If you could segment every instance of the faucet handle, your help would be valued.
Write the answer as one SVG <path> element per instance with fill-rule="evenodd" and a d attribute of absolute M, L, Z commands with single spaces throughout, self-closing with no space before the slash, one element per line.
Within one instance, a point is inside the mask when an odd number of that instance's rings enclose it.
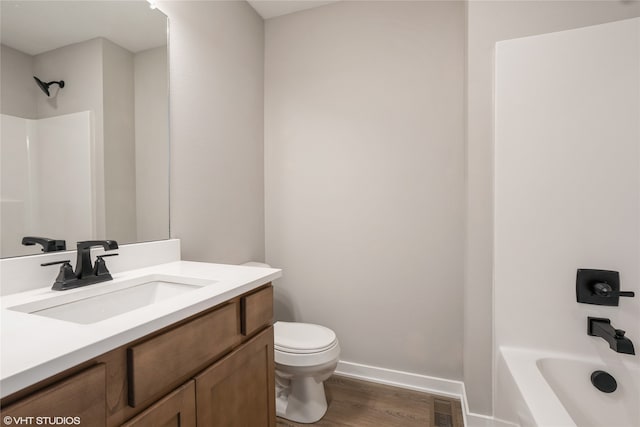
<path fill-rule="evenodd" d="M 578 269 L 576 280 L 576 298 L 577 302 L 582 303 L 609 306 L 619 306 L 619 297 L 634 297 L 636 292 L 630 291 L 620 291 L 620 277 L 617 271 L 586 269 Z"/>
<path fill-rule="evenodd" d="M 93 274 L 96 276 L 107 276 L 111 277 L 110 273 L 103 258 L 106 257 L 115 256 L 119 255 L 116 253 L 112 253 L 114 254 L 106 254 L 97 256 L 96 259 L 94 266 Z"/>
<path fill-rule="evenodd" d="M 70 260 L 64 260 L 60 261 L 56 261 L 39 264 L 42 266 L 48 266 L 60 264 L 70 263 Z"/>
<path fill-rule="evenodd" d="M 97 258 L 101 258 L 114 256 L 118 256 L 120 254 L 118 253 L 112 253 L 108 254 L 98 255 Z"/>
<path fill-rule="evenodd" d="M 52 290 L 62 290 L 67 288 L 71 282 L 77 281 L 77 278 L 70 263 L 70 260 L 63 260 L 61 261 L 57 261 L 45 263 L 41 264 L 41 266 L 47 266 L 59 264 L 62 264 L 52 287 Z"/>
<path fill-rule="evenodd" d="M 598 282 L 593 285 L 593 293 L 598 296 L 605 297 L 634 297 L 635 293 L 632 291 L 614 291 L 611 285 L 605 282 Z"/>

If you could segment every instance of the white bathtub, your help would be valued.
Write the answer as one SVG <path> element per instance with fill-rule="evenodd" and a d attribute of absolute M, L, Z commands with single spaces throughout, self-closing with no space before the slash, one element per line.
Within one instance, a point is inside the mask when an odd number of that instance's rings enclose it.
<path fill-rule="evenodd" d="M 605 364 L 602 360 L 576 357 L 568 355 L 502 347 L 498 358 L 497 369 L 498 373 L 496 387 L 496 417 L 517 423 L 524 427 L 640 427 L 640 365 L 635 357 L 624 355 L 610 358 L 615 362 Z M 596 370 L 602 370 L 608 372 L 616 379 L 618 386 L 616 391 L 608 394 L 599 391 L 590 382 L 591 373 Z"/>

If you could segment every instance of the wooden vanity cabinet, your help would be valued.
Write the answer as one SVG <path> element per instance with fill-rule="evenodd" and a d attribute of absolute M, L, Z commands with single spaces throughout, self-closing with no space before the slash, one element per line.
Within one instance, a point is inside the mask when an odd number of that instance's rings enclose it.
<path fill-rule="evenodd" d="M 195 382 L 192 380 L 168 395 L 137 416 L 122 425 L 122 427 L 191 427 L 196 426 Z"/>
<path fill-rule="evenodd" d="M 267 285 L 123 346 L 8 397 L 2 400 L 2 415 L 29 416 L 43 415 L 82 416 L 82 425 L 92 426 L 163 427 L 239 426 L 275 427 L 275 375 L 272 320 L 273 316 L 273 291 L 271 285 Z"/>
<path fill-rule="evenodd" d="M 0 412 L 3 420 L 7 417 L 11 417 L 11 422 L 4 422 L 4 425 L 17 424 L 48 425 L 83 425 L 100 427 L 106 425 L 105 398 L 106 371 L 104 364 L 98 364 L 40 390 L 8 406 L 3 406 Z"/>
<path fill-rule="evenodd" d="M 238 328 L 239 319 L 237 303 L 232 302 L 180 326 L 138 344 L 127 347 L 128 387 L 128 403 L 132 408 L 156 399 L 183 382 L 183 381 L 202 369 L 240 343 L 241 338 Z"/>
<path fill-rule="evenodd" d="M 195 377 L 196 389 L 197 423 L 198 427 L 220 427 L 275 426 L 275 404 L 273 326 L 262 332 L 247 343 Z"/>
<path fill-rule="evenodd" d="M 270 286 L 240 298 L 241 318 L 241 332 L 243 336 L 248 336 L 271 324 L 273 319 L 273 288 Z"/>

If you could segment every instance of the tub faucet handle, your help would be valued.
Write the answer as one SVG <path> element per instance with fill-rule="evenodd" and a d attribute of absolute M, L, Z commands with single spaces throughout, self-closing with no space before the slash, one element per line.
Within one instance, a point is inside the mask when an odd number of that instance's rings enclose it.
<path fill-rule="evenodd" d="M 630 291 L 620 291 L 620 279 L 619 272 L 615 271 L 588 269 L 578 269 L 576 280 L 576 299 L 578 303 L 582 303 L 609 306 L 619 306 L 619 297 L 634 297 L 636 292 Z"/>
<path fill-rule="evenodd" d="M 635 293 L 632 291 L 614 291 L 612 287 L 608 283 L 604 282 L 598 282 L 593 285 L 593 293 L 598 296 L 605 297 L 616 297 L 614 296 L 623 297 L 634 297 Z"/>

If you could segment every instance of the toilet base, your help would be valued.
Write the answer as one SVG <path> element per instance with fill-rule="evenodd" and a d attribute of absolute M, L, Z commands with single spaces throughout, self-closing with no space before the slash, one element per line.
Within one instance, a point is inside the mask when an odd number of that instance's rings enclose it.
<path fill-rule="evenodd" d="M 323 381 L 318 381 L 312 377 L 302 377 L 289 380 L 288 386 L 280 385 L 276 385 L 276 416 L 299 423 L 313 423 L 321 419 L 327 411 L 327 404 Z"/>

